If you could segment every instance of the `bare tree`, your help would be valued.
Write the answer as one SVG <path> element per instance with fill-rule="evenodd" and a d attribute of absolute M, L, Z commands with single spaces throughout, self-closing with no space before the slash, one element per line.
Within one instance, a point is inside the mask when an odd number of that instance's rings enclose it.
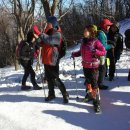
<path fill-rule="evenodd" d="M 13 11 L 12 14 L 14 15 L 17 27 L 17 43 L 19 44 L 21 40 L 23 40 L 24 39 L 26 35 L 28 30 L 29 30 L 32 25 L 34 20 L 33 21 L 34 17 L 34 12 L 36 0 L 27 0 L 23 1 L 19 0 L 14 0 L 10 1 L 10 2 L 12 6 Z M 15 68 L 17 71 L 18 67 L 18 63 L 16 58 L 16 60 Z M 3 2 L 4 4 L 4 1 Z"/>
<path fill-rule="evenodd" d="M 0 60 L 1 58 L 0 63 L 0 67 L 3 67 L 7 65 L 13 65 L 14 61 L 13 58 L 14 60 L 14 44 L 13 44 L 15 40 L 15 38 L 13 34 L 15 34 L 15 30 L 16 29 L 12 28 L 13 22 L 13 20 L 11 16 L 10 15 L 10 14 L 6 8 L 2 8 L 1 6 L 0 11 L 1 12 L 0 15 L 1 19 L 0 20 Z"/>

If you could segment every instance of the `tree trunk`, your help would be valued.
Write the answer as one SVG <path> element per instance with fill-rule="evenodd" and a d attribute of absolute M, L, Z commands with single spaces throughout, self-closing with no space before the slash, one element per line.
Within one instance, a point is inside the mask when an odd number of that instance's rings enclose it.
<path fill-rule="evenodd" d="M 51 16 L 51 10 L 49 5 L 49 1 L 47 0 L 41 0 L 41 1 L 43 5 L 44 10 L 46 18 L 46 20 L 48 16 Z"/>

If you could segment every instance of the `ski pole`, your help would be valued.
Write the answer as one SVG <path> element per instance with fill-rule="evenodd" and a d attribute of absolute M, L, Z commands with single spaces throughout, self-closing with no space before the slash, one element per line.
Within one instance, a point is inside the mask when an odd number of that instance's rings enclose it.
<path fill-rule="evenodd" d="M 119 87 L 118 77 L 117 70 L 117 65 L 115 65 L 115 69 L 117 82 L 117 87 Z"/>
<path fill-rule="evenodd" d="M 79 99 L 78 95 L 78 91 L 77 82 L 76 74 L 75 63 L 75 58 L 73 58 L 73 62 L 74 70 L 74 76 L 75 74 L 74 78 L 75 76 L 76 86 L 76 99 Z"/>
<path fill-rule="evenodd" d="M 39 64 L 40 73 L 42 81 L 42 82 L 44 93 L 45 98 L 46 98 L 45 87 L 44 88 L 44 83 L 43 80 L 44 82 L 43 76 L 41 70 L 40 66 L 41 68 L 40 64 Z"/>

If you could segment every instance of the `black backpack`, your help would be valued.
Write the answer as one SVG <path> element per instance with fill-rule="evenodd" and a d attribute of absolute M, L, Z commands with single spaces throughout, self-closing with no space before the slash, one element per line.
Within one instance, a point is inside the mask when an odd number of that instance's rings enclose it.
<path fill-rule="evenodd" d="M 62 37 L 59 49 L 59 57 L 60 59 L 64 57 L 66 54 L 67 46 L 67 42 L 64 36 L 62 34 Z"/>
<path fill-rule="evenodd" d="M 130 49 L 130 29 L 127 29 L 125 32 L 125 42 L 126 48 Z"/>

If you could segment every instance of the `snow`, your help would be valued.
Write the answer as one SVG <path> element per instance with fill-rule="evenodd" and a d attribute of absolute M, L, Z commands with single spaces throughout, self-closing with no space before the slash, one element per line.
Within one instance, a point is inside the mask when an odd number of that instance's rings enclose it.
<path fill-rule="evenodd" d="M 15 71 L 14 68 L 9 66 L 5 68 L 0 68 L 0 130 L 130 130 L 130 89 L 129 85 L 130 83 L 127 79 L 130 57 L 130 52 L 124 51 L 120 60 L 117 64 L 117 69 L 116 73 L 115 80 L 111 82 L 106 79 L 104 81 L 106 85 L 109 85 L 109 90 L 100 90 L 101 98 L 101 105 L 102 113 L 98 114 L 94 114 L 92 102 L 86 103 L 81 102 L 85 95 L 84 78 L 79 78 L 83 75 L 81 63 L 81 59 L 76 57 L 76 70 L 74 72 L 73 61 L 70 57 L 71 52 L 79 49 L 79 45 L 76 45 L 75 47 L 68 49 L 66 57 L 61 60 L 60 67 L 60 72 L 61 72 L 60 76 L 65 85 L 70 96 L 69 104 L 62 104 L 62 97 L 61 93 L 57 87 L 55 88 L 56 96 L 57 98 L 47 104 L 44 100 L 45 97 L 44 92 L 45 91 L 47 97 L 48 90 L 46 85 L 48 84 L 44 84 L 44 90 L 39 90 L 21 91 L 20 89 L 22 74 L 23 76 L 23 71 L 22 66 L 19 71 Z M 121 33 L 123 34 L 125 28 L 128 28 L 130 19 L 121 22 L 122 28 Z M 40 71 L 37 72 L 37 79 L 40 75 Z M 74 77 L 76 71 L 77 84 Z M 27 84 L 31 85 L 29 79 Z M 79 99 L 76 99 L 78 93 Z M 41 64 L 41 68 L 43 71 L 43 67 Z M 38 85 L 43 86 L 41 83 Z M 76 90 L 76 84 L 78 89 Z"/>

